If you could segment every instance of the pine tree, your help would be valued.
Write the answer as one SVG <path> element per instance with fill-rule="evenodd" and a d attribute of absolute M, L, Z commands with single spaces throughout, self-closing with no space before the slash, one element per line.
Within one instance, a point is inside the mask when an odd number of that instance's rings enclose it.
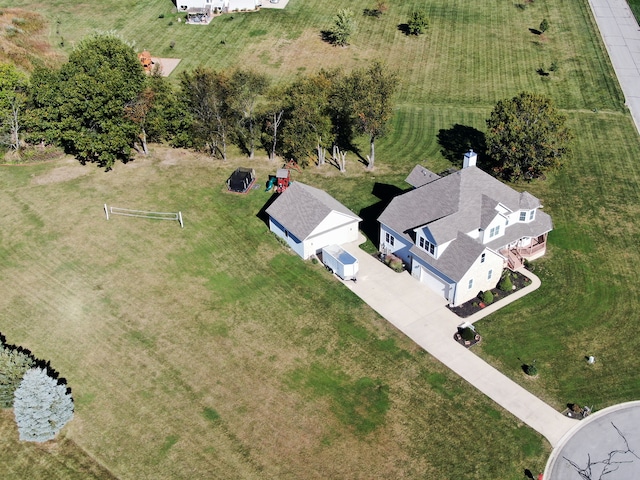
<path fill-rule="evenodd" d="M 28 354 L 22 350 L 5 345 L 0 345 L 0 408 L 12 408 L 14 400 L 14 394 L 21 382 L 25 373 L 34 366 L 35 360 Z"/>
<path fill-rule="evenodd" d="M 16 422 L 18 426 L 20 440 L 26 441 L 43 442 L 53 439 L 66 423 L 72 419 L 74 407 L 72 398 L 64 385 L 59 384 L 57 380 L 48 375 L 46 370 L 42 368 L 32 368 L 26 372 L 20 385 L 15 392 L 14 411 Z"/>

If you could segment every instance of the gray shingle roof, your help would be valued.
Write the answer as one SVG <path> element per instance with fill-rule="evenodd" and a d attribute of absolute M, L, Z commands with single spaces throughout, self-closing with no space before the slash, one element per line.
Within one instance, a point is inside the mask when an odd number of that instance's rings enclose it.
<path fill-rule="evenodd" d="M 424 167 L 420 165 L 416 165 L 409 175 L 405 180 L 405 181 L 415 188 L 417 188 L 440 178 L 440 176 L 430 171 Z"/>
<path fill-rule="evenodd" d="M 444 243 L 454 239 L 459 231 L 468 232 L 486 225 L 491 215 L 489 206 L 492 201 L 503 205 L 512 211 L 537 208 L 541 205 L 537 198 L 526 192 L 518 192 L 474 166 L 472 166 L 436 180 L 414 190 L 394 198 L 378 220 L 399 233 L 406 233 L 409 239 L 411 230 L 427 224 L 437 243 Z M 491 218 L 495 217 L 496 211 Z"/>
<path fill-rule="evenodd" d="M 334 211 L 341 213 L 356 220 L 361 221 L 361 219 L 347 208 L 324 191 L 299 182 L 294 182 L 267 208 L 266 213 L 282 225 L 291 233 L 300 240 L 306 239 L 311 233 L 328 215 Z"/>
<path fill-rule="evenodd" d="M 512 211 L 529 210 L 540 207 L 540 200 L 527 192 L 519 192 L 504 184 L 476 167 L 472 166 L 427 183 L 420 187 L 394 198 L 380 216 L 378 220 L 414 244 L 410 250 L 411 254 L 421 259 L 455 281 L 459 281 L 486 247 L 496 250 L 523 237 L 534 237 L 549 232 L 552 228 L 551 218 L 539 209 L 533 222 L 512 224 L 505 229 L 504 235 L 485 245 L 465 234 L 479 228 L 485 229 L 498 214 L 496 207 L 500 204 Z M 421 227 L 427 229 L 437 244 L 452 242 L 437 260 L 415 245 L 415 236 L 413 231 Z"/>
<path fill-rule="evenodd" d="M 422 259 L 426 263 L 431 265 L 448 277 L 456 282 L 460 280 L 468 270 L 473 263 L 480 255 L 486 247 L 462 232 L 458 232 L 456 240 L 436 259 L 415 245 L 410 250 L 411 254 Z"/>

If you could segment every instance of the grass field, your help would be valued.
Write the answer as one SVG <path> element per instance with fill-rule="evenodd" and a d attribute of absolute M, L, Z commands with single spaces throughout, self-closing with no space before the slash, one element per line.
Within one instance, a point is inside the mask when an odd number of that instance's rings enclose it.
<path fill-rule="evenodd" d="M 600 38 L 594 32 L 587 1 L 537 2 L 523 9 L 500 1 L 437 0 L 427 4 L 414 0 L 394 4 L 381 19 L 361 16 L 362 9 L 373 6 L 363 0 L 352 5 L 359 26 L 348 48 L 335 48 L 322 41 L 319 32 L 331 27 L 335 12 L 344 5 L 337 0 L 291 0 L 285 10 L 264 9 L 259 12 L 232 14 L 217 17 L 208 27 L 178 24 L 171 0 L 147 0 L 124 6 L 117 0 L 78 3 L 70 0 L 43 3 L 30 0 L 0 0 L 0 6 L 22 7 L 40 12 L 50 23 L 49 41 L 56 46 L 64 39 L 64 51 L 68 52 L 83 38 L 92 32 L 113 30 L 134 43 L 138 49 L 149 49 L 153 55 L 183 58 L 174 75 L 199 65 L 222 69 L 242 65 L 266 72 L 278 79 L 287 79 L 299 73 L 313 72 L 321 68 L 365 66 L 374 59 L 383 60 L 400 73 L 403 81 L 399 101 L 412 105 L 487 106 L 522 89 L 552 95 L 560 106 L 570 108 L 622 109 L 623 100 L 614 77 L 603 56 Z M 430 22 L 429 34 L 418 38 L 405 36 L 399 29 L 414 8 L 426 8 Z M 535 72 L 539 68 L 548 68 L 553 61 L 559 65 L 559 73 L 543 78 Z M 542 18 L 547 18 L 551 26 L 543 38 L 528 30 L 537 29 Z"/>
<path fill-rule="evenodd" d="M 260 189 L 241 197 L 223 193 L 223 181 L 237 165 L 254 166 L 262 180 L 279 165 L 236 157 L 225 165 L 184 151 L 156 148 L 153 157 L 118 166 L 109 174 L 67 159 L 41 165 L 0 168 L 3 228 L 0 232 L 0 332 L 50 361 L 70 381 L 76 401 L 76 416 L 50 450 L 20 445 L 6 415 L 0 419 L 7 447 L 0 449 L 0 463 L 16 465 L 9 478 L 47 477 L 30 468 L 36 463 L 61 478 L 77 476 L 107 478 L 383 478 L 520 479 L 525 468 L 542 471 L 549 447 L 545 441 L 416 348 L 317 266 L 302 262 L 279 244 L 257 216 L 269 196 Z M 427 37 L 407 38 L 398 29 L 418 0 L 395 5 L 381 19 L 359 18 L 359 29 L 348 49 L 333 48 L 319 41 L 319 31 L 328 27 L 340 2 L 291 0 L 285 11 L 263 11 L 218 18 L 208 27 L 180 25 L 171 15 L 171 2 L 152 0 L 124 8 L 119 1 L 80 3 L 67 0 L 45 3 L 0 0 L 0 7 L 18 6 L 38 10 L 49 20 L 49 40 L 56 46 L 64 36 L 64 52 L 93 30 L 115 30 L 155 55 L 183 57 L 182 70 L 204 63 L 217 69 L 249 64 L 282 80 L 326 66 L 353 68 L 380 57 L 398 71 L 403 79 L 392 132 L 378 142 L 376 172 L 367 173 L 350 152 L 345 177 L 329 167 L 306 170 L 299 179 L 325 189 L 366 219 L 368 232 L 378 203 L 419 161 L 437 172 L 449 166 L 436 137 L 456 125 L 482 130 L 494 101 L 525 89 L 549 95 L 565 110 L 576 133 L 574 153 L 563 170 L 549 175 L 547 181 L 517 186 L 541 197 L 555 224 L 547 257 L 534 265 L 544 284 L 540 290 L 477 325 L 485 339 L 477 353 L 557 408 L 570 401 L 602 407 L 640 396 L 640 384 L 633 356 L 639 345 L 633 334 L 639 302 L 638 271 L 638 138 L 599 38 L 594 29 L 586 1 L 557 2 L 537 1 L 523 9 L 500 1 L 436 0 L 427 4 L 431 25 Z M 186 225 L 120 218 L 107 222 L 100 211 L 105 202 L 116 206 L 183 211 Z M 519 365 L 536 358 L 540 375 L 534 382 L 524 376 Z M 530 32 L 544 17 L 552 24 L 544 39 Z M 546 78 L 535 73 L 555 60 L 561 68 Z M 594 354 L 597 364 L 587 368 L 584 356 Z M 356 12 L 372 5 L 361 1 Z"/>
<path fill-rule="evenodd" d="M 78 165 L 72 160 L 32 167 L 2 167 L 0 172 L 4 187 L 0 200 L 7 221 L 20 236 L 3 234 L 0 255 L 2 270 L 0 309 L 7 338 L 50 360 L 72 385 L 78 411 L 63 434 L 96 458 L 117 478 L 402 478 L 517 478 L 524 468 L 541 468 L 548 451 L 544 441 L 402 337 L 317 265 L 302 262 L 277 242 L 257 215 L 270 195 L 259 189 L 244 197 L 223 193 L 223 183 L 235 163 L 224 165 L 183 152 L 159 150 L 154 158 L 117 166 L 112 174 Z M 101 208 L 104 202 L 118 206 L 183 211 L 186 226 L 125 218 L 105 219 Z M 303 178 L 315 184 L 330 183 L 320 173 L 308 172 Z M 257 166 L 261 181 L 276 167 L 265 161 Z M 490 449 L 476 449 L 489 437 L 496 441 Z M 372 185 L 371 177 L 362 173 L 351 177 Z"/>

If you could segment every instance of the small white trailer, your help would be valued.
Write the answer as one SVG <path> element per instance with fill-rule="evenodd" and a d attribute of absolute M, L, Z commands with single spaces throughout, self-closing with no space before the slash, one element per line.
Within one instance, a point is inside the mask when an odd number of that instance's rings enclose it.
<path fill-rule="evenodd" d="M 334 273 L 344 280 L 356 280 L 356 275 L 359 267 L 357 259 L 337 245 L 330 245 L 322 249 L 322 260 L 325 266 L 330 272 Z"/>

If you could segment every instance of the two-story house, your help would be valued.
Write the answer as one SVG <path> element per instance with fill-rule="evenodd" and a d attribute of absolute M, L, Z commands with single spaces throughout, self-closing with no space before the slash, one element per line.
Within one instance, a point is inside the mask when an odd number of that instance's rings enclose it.
<path fill-rule="evenodd" d="M 541 210 L 542 206 L 539 200 L 527 192 L 518 192 L 476 167 L 477 154 L 472 151 L 465 154 L 463 169 L 442 178 L 420 166 L 416 167 L 407 179 L 414 189 L 393 199 L 380 216 L 380 235 L 379 248 L 382 253 L 392 253 L 402 259 L 413 276 L 444 296 L 452 305 L 457 306 L 477 296 L 479 292 L 494 288 L 500 279 L 504 266 L 514 270 L 522 266 L 523 259 L 537 259 L 545 253 L 547 234 L 553 227 L 551 218 Z"/>

